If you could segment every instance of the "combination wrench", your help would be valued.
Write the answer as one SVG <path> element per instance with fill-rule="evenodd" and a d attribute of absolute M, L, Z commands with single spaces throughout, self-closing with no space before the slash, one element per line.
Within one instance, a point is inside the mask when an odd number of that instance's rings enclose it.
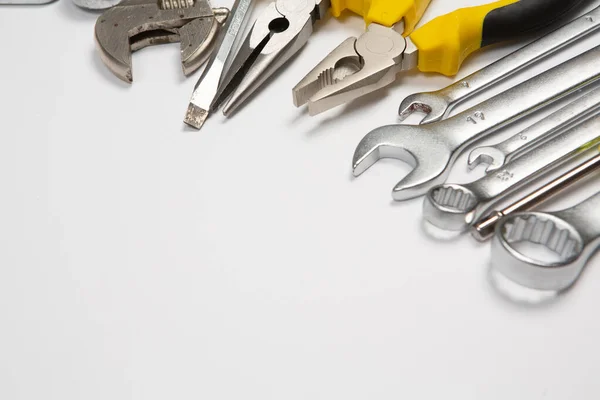
<path fill-rule="evenodd" d="M 427 114 L 421 122 L 422 125 L 444 119 L 454 107 L 486 89 L 507 79 L 525 68 L 554 54 L 571 44 L 597 31 L 600 27 L 600 6 L 558 29 L 474 73 L 439 91 L 416 93 L 405 98 L 399 108 L 400 120 L 404 120 L 414 112 L 419 111 Z"/>
<path fill-rule="evenodd" d="M 491 249 L 492 268 L 517 284 L 537 290 L 560 292 L 570 287 L 579 277 L 589 259 L 600 246 L 600 192 L 574 207 L 552 213 L 533 212 L 517 213 L 505 218 L 497 225 Z M 538 256 L 529 256 L 517 246 L 525 243 L 544 246 L 553 253 L 557 260 L 543 260 Z"/>
<path fill-rule="evenodd" d="M 379 127 L 366 135 L 357 146 L 353 159 L 353 172 L 356 177 L 361 174 L 381 158 L 395 158 L 406 162 L 415 168 L 394 187 L 392 194 L 394 200 L 404 200 L 423 195 L 431 188 L 444 182 L 457 158 L 472 144 L 496 132 L 502 128 L 574 92 L 597 80 L 600 76 L 598 61 L 600 57 L 600 46 L 598 46 L 467 110 L 445 120 L 425 125 L 414 126 L 397 124 Z"/>
<path fill-rule="evenodd" d="M 470 152 L 468 162 L 469 168 L 473 169 L 483 163 L 489 164 L 485 172 L 496 171 L 512 160 L 529 151 L 540 143 L 569 128 L 576 125 L 597 114 L 600 110 L 600 91 L 598 89 L 564 107 L 535 124 L 504 141 L 491 146 L 483 146 L 475 148 Z"/>
<path fill-rule="evenodd" d="M 454 231 L 465 231 L 483 216 L 488 214 L 494 205 L 500 202 L 509 195 L 540 178 L 557 167 L 588 150 L 593 157 L 598 153 L 598 148 L 589 149 L 600 142 L 600 116 L 591 119 L 552 139 L 537 147 L 535 151 L 529 152 L 507 164 L 502 170 L 486 175 L 478 180 L 465 184 L 445 184 L 432 188 L 424 199 L 423 208 L 423 216 L 426 221 L 442 229 Z"/>

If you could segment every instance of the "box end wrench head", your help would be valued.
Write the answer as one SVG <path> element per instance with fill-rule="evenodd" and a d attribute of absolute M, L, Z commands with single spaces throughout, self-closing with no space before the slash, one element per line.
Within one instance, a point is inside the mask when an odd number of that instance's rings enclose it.
<path fill-rule="evenodd" d="M 577 229 L 568 222 L 554 215 L 543 213 L 530 212 L 514 214 L 501 220 L 496 227 L 491 249 L 493 268 L 512 281 L 520 285 L 537 290 L 554 291 L 562 291 L 570 287 L 576 280 L 585 266 L 586 260 L 583 256 L 585 244 Z M 519 245 L 532 245 L 553 253 L 553 259 L 542 260 L 540 256 L 531 256 L 525 251 L 519 249 Z"/>
<path fill-rule="evenodd" d="M 423 204 L 423 218 L 429 223 L 439 228 L 450 231 L 465 231 L 473 219 L 473 212 L 480 201 L 477 195 L 464 185 L 452 184 L 444 184 L 435 187 L 427 192 Z"/>
<path fill-rule="evenodd" d="M 396 184 L 392 191 L 393 200 L 399 201 L 411 199 L 425 194 L 430 187 L 443 182 L 446 178 L 452 165 L 454 149 L 445 135 L 438 134 L 434 125 L 421 126 L 399 125 L 388 125 L 377 128 L 366 135 L 357 146 L 353 158 L 353 174 L 356 178 L 382 158 L 391 158 L 403 161 L 413 167 L 412 171 Z"/>
<path fill-rule="evenodd" d="M 495 229 L 495 235 L 492 245 L 492 268 L 510 280 L 522 286 L 538 290 L 561 292 L 569 288 L 579 277 L 589 259 L 600 247 L 600 216 L 597 211 L 600 207 L 600 191 L 574 207 L 559 211 L 547 213 L 537 212 L 526 212 L 516 213 L 502 219 Z M 537 252 L 533 253 L 531 246 L 538 246 L 543 250 L 550 251 L 554 257 L 550 258 L 540 256 Z M 530 246 L 519 248 L 523 244 Z"/>

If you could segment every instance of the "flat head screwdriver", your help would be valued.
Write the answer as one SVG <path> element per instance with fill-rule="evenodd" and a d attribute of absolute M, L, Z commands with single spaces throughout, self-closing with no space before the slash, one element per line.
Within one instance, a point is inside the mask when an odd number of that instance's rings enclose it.
<path fill-rule="evenodd" d="M 475 224 L 471 230 L 472 236 L 479 241 L 485 241 L 492 237 L 494 233 L 496 224 L 503 218 L 513 213 L 530 210 L 548 200 L 558 194 L 563 190 L 578 182 L 595 171 L 600 170 L 600 154 L 597 155 L 550 182 L 500 211 L 495 211 Z"/>
<path fill-rule="evenodd" d="M 200 130 L 207 118 L 213 102 L 216 96 L 226 72 L 226 68 L 233 54 L 233 48 L 239 33 L 244 28 L 250 8 L 252 0 L 236 0 L 232 8 L 231 13 L 230 20 L 219 47 L 213 54 L 209 60 L 207 65 L 196 85 L 189 104 L 184 120 L 186 124 L 196 129 Z"/>

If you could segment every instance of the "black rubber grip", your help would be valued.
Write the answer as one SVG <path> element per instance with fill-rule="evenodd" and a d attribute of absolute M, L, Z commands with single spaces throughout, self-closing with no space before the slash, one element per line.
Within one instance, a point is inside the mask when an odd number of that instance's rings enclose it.
<path fill-rule="evenodd" d="M 509 40 L 516 39 L 534 31 L 542 29 L 552 24 L 563 17 L 567 14 L 590 1 L 591 0 L 521 0 L 517 2 L 494 10 L 487 14 L 484 20 L 483 27 L 482 43 L 481 47 Z"/>

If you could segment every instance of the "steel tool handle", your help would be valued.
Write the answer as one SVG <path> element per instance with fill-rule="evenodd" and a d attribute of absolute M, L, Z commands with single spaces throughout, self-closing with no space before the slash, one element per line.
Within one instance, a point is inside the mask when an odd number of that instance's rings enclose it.
<path fill-rule="evenodd" d="M 507 164 L 503 169 L 485 176 L 478 180 L 465 185 L 471 192 L 476 193 L 480 202 L 473 216 L 473 221 L 477 221 L 489 212 L 494 203 L 501 200 L 499 196 L 509 194 L 517 190 L 570 159 L 598 145 L 600 141 L 600 116 L 589 120 L 564 133 L 553 138 L 529 152 Z"/>
<path fill-rule="evenodd" d="M 597 154 L 591 158 L 551 182 L 532 192 L 500 211 L 494 211 L 487 216 L 476 223 L 471 230 L 472 236 L 477 240 L 482 242 L 488 240 L 493 235 L 495 227 L 500 219 L 506 216 L 519 212 L 530 210 L 538 206 L 579 182 L 600 169 L 600 155 Z"/>
<path fill-rule="evenodd" d="M 436 92 L 437 95 L 447 98 L 452 102 L 464 101 L 473 96 L 529 66 L 555 53 L 583 37 L 594 32 L 600 28 L 600 6 L 564 26 L 495 62 L 449 86 Z"/>
<path fill-rule="evenodd" d="M 424 72 L 436 72 L 451 76 L 457 73 L 462 63 L 471 53 L 485 46 L 503 41 L 511 40 L 550 25 L 578 6 L 583 4 L 586 0 L 501 0 L 485 5 L 459 9 L 453 12 L 435 19 L 417 30 L 410 36 L 419 51 L 418 69 Z"/>
<path fill-rule="evenodd" d="M 410 34 L 421 19 L 431 0 L 331 0 L 331 6 L 332 14 L 336 17 L 340 16 L 345 9 L 349 10 L 363 17 L 367 23 L 377 23 L 389 27 L 404 19 L 405 29 L 405 34 Z"/>
<path fill-rule="evenodd" d="M 516 119 L 529 114 L 555 101 L 600 79 L 600 70 L 598 66 L 598 60 L 600 56 L 600 46 L 596 47 L 518 85 L 444 121 L 432 124 L 433 128 L 453 133 L 444 135 L 445 141 L 455 148 L 463 149 L 474 141 L 483 137 L 482 132 L 486 135 L 503 127 Z"/>

